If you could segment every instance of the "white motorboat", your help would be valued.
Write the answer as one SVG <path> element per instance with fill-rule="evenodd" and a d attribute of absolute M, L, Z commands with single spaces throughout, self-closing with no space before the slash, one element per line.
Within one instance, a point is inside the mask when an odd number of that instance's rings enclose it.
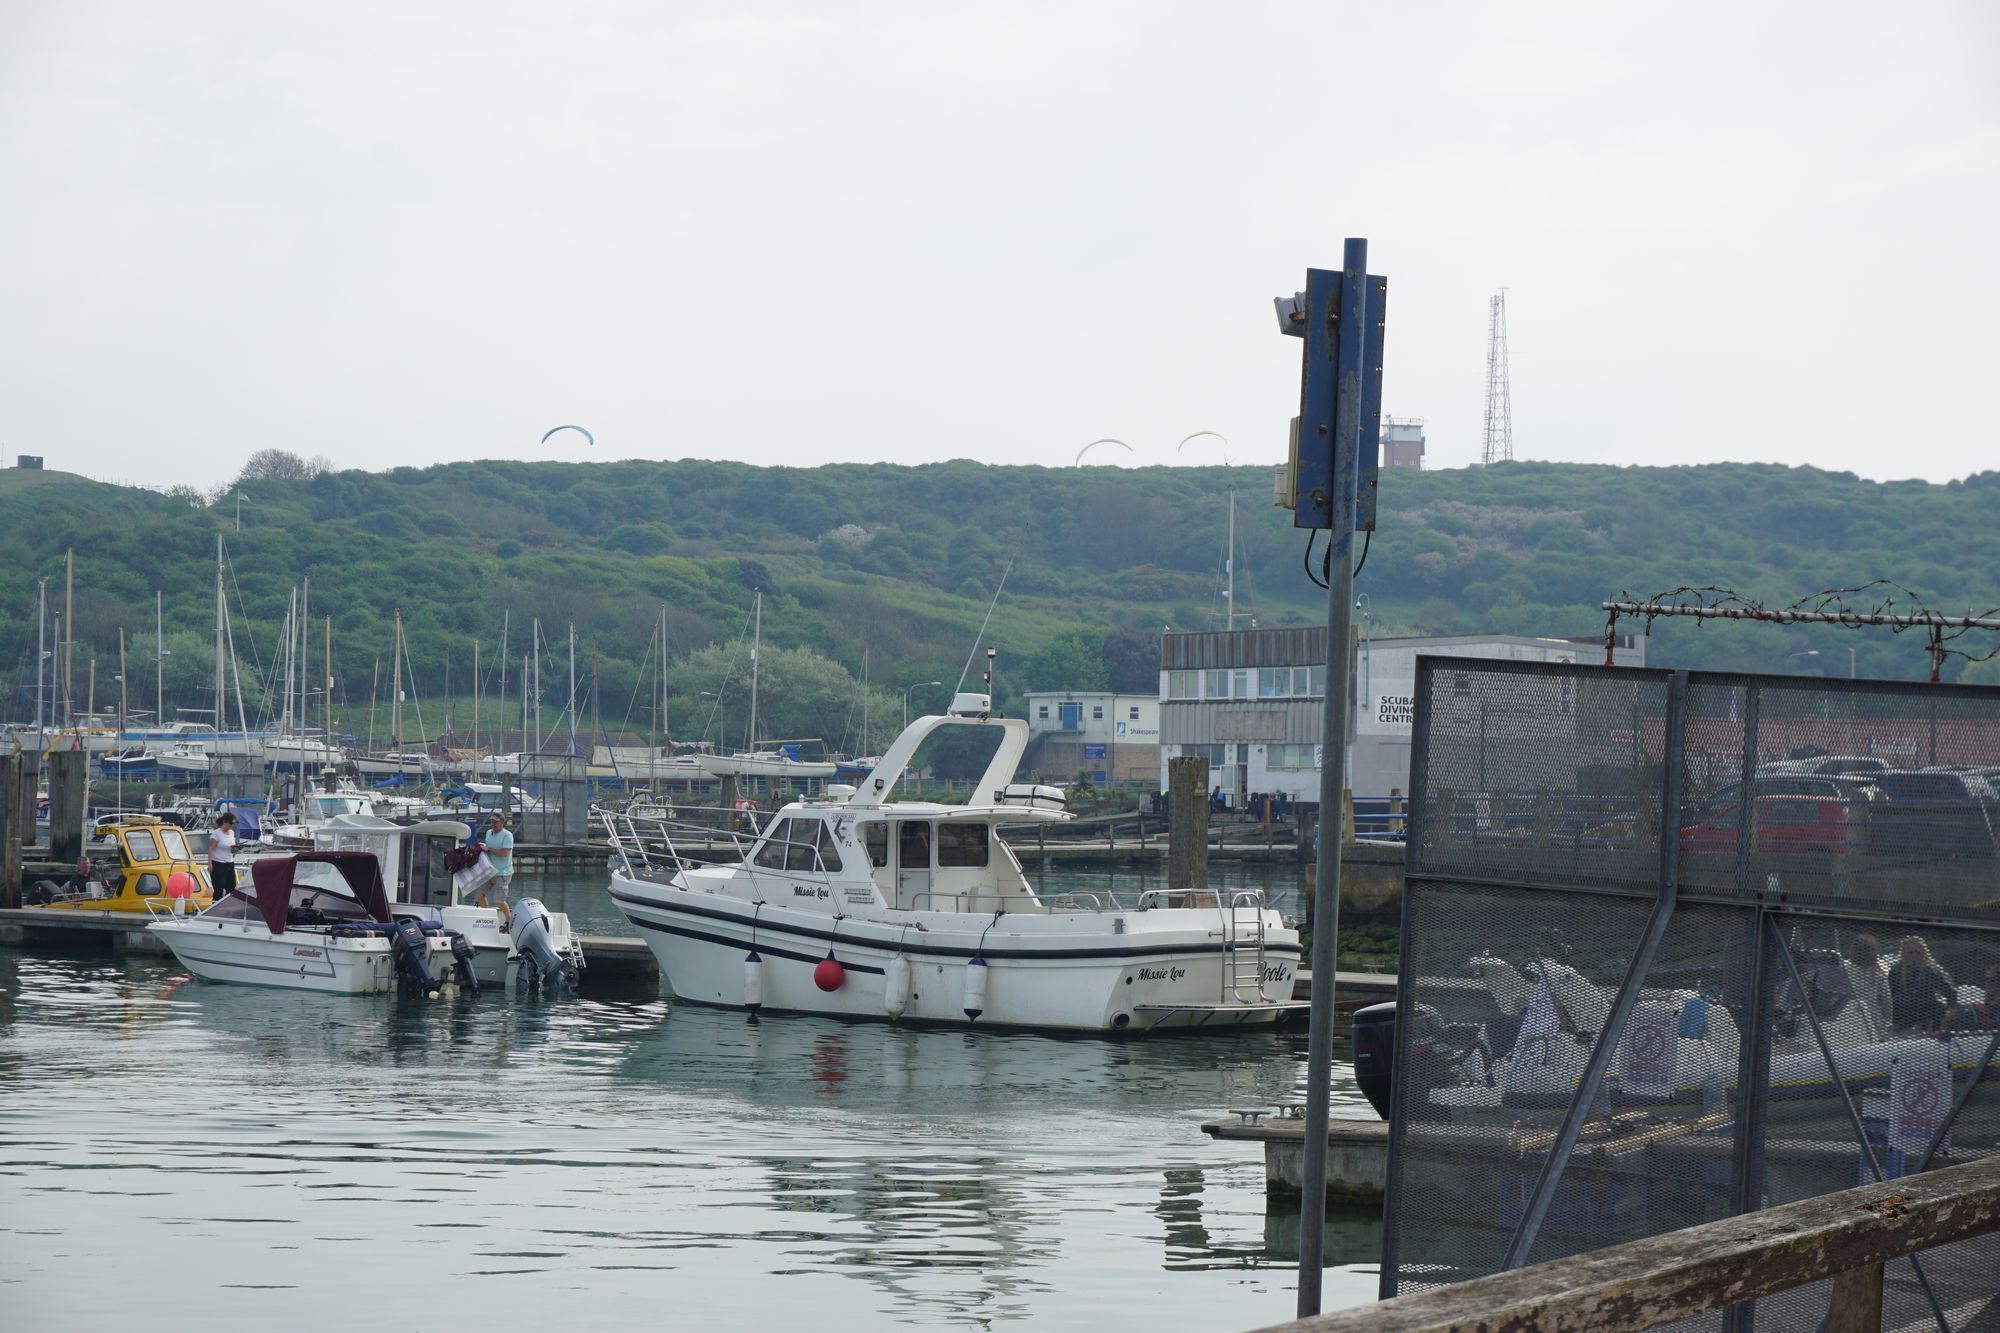
<path fill-rule="evenodd" d="M 1484 952 L 1470 960 L 1470 975 L 1493 1002 L 1482 1022 L 1445 1023 L 1428 1005 L 1418 1005 L 1425 1054 L 1419 1067 L 1427 1118 L 1469 1123 L 1512 1124 L 1524 1110 L 1562 1109 L 1576 1094 L 1595 1036 L 1609 1020 L 1612 993 L 1565 962 L 1541 957 L 1522 967 Z M 1772 1040 L 1767 1114 L 1774 1119 L 1844 1123 L 1839 1083 L 1852 1095 L 1886 1093 L 1901 1071 L 1937 1066 L 1958 1078 L 1979 1067 L 1992 1040 L 1991 1031 L 1898 1032 L 1862 997 L 1872 990 L 1857 964 L 1830 950 L 1807 950 L 1796 961 L 1806 994 L 1786 982 L 1777 993 L 1786 1031 Z M 1682 987 L 1643 989 L 1609 1068 L 1608 1103 L 1621 1107 L 1724 1107 L 1736 1100 L 1741 1044 L 1736 1017 L 1715 992 Z M 1809 1004 L 1834 1058 L 1831 1070 L 1804 1011 Z M 1959 986 L 1958 1005 L 1968 1013 L 1983 997 L 1978 987 Z"/>
<path fill-rule="evenodd" d="M 610 895 L 652 947 L 671 991 L 684 1000 L 746 1009 L 1101 1033 L 1270 1024 L 1289 1008 L 1300 957 L 1299 935 L 1253 890 L 1211 894 L 1153 890 L 1129 904 L 1107 903 L 1093 895 L 1037 895 L 997 830 L 1006 825 L 1067 820 L 1059 789 L 1011 783 L 1029 738 L 1025 720 L 990 717 L 990 696 L 961 692 L 946 715 L 920 717 L 903 732 L 864 783 L 783 807 L 760 836 L 739 842 L 740 862 L 701 864 L 675 851 L 673 826 L 600 811 L 613 843 Z M 999 732 L 998 748 L 965 807 L 889 799 L 923 740 L 947 727 Z"/>
<path fill-rule="evenodd" d="M 200 742 L 181 741 L 154 751 L 157 764 L 162 773 L 176 779 L 192 779 L 206 776 L 210 770 L 210 754 L 208 746 Z"/>
<path fill-rule="evenodd" d="M 378 993 L 399 989 L 434 997 L 453 978 L 469 983 L 470 946 L 444 930 L 392 917 L 379 862 L 370 852 L 312 851 L 257 860 L 249 865 L 251 885 L 238 887 L 195 917 L 162 916 L 148 925 L 190 972 L 203 980 L 265 985 L 338 994 Z"/>
<path fill-rule="evenodd" d="M 467 823 L 454 819 L 437 819 L 405 824 L 362 813 L 336 815 L 310 828 L 311 847 L 322 852 L 366 852 L 376 857 L 382 869 L 391 916 L 435 926 L 462 936 L 472 946 L 474 976 L 482 987 L 500 986 L 510 979 L 510 964 L 529 959 L 537 976 L 549 973 L 551 954 L 572 981 L 583 965 L 581 946 L 566 914 L 550 912 L 533 898 L 515 905 L 509 926 L 498 906 L 480 907 L 472 896 L 484 879 L 455 870 L 455 862 L 465 856 L 461 845 L 472 835 Z M 539 935 L 528 926 L 538 912 L 544 918 Z"/>

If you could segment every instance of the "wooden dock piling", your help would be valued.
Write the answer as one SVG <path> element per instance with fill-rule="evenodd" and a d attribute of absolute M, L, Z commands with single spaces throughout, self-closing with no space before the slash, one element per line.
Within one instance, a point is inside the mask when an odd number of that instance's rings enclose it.
<path fill-rule="evenodd" d="M 1168 887 L 1176 890 L 1208 888 L 1209 782 L 1209 761 L 1203 756 L 1184 757 L 1169 759 L 1169 832 Z"/>
<path fill-rule="evenodd" d="M 86 819 L 85 782 L 88 754 L 80 749 L 54 751 L 49 756 L 49 841 L 51 860 L 72 865 L 82 857 Z"/>
<path fill-rule="evenodd" d="M 24 824 L 22 817 L 23 804 L 19 795 L 23 782 L 22 774 L 27 768 L 24 753 L 0 756 L 0 910 L 20 907 L 23 844 L 32 828 L 32 804 L 27 805 L 28 817 Z M 29 783 L 28 790 L 32 799 L 33 787 Z"/>

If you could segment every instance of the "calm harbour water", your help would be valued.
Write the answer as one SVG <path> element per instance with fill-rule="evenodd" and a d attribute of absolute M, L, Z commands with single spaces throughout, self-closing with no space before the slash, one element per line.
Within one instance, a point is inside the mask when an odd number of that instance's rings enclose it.
<path fill-rule="evenodd" d="M 748 1326 L 805 1318 L 833 1331 L 883 1325 L 1079 1327 L 1142 1320 L 1149 1329 L 1244 1330 L 1291 1316 L 1298 1216 L 1266 1211 L 1259 1150 L 1209 1142 L 1197 1126 L 1228 1108 L 1294 1099 L 1303 1082 L 1303 1033 L 1115 1042 L 739 1015 L 630 994 L 411 1001 L 331 997 L 195 982 L 168 962 L 0 952 L 0 1308 L 9 1327 L 328 1327 L 362 1317 L 397 1328 L 441 1323 Z M 1329 1227 L 1328 1307 L 1372 1299 L 1379 1228 L 1371 1217 L 1335 1217 Z M 571 871 L 522 885 L 592 930 L 618 927 L 595 871 Z M 1363 1105 L 1342 1068 L 1335 1098 Z"/>

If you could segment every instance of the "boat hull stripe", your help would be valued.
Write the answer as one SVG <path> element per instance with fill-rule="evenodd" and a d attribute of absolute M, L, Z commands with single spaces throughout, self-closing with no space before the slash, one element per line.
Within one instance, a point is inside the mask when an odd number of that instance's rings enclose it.
<path fill-rule="evenodd" d="M 750 948 L 743 941 L 684 927 L 630 918 L 641 928 L 657 932 L 735 948 Z M 823 961 L 824 955 L 812 955 L 774 947 L 760 941 L 753 947 L 760 956 L 768 956 L 814 964 Z M 841 959 L 842 967 L 848 970 L 868 974 L 885 975 L 882 967 Z M 765 925 L 764 930 L 774 929 Z"/>
<path fill-rule="evenodd" d="M 747 930 L 754 929 L 760 938 L 767 932 L 779 932 L 796 937 L 826 941 L 831 946 L 842 944 L 916 956 L 963 958 L 975 957 L 1054 961 L 1078 959 L 1140 958 L 1226 952 L 1223 941 L 1114 947 L 1027 949 L 995 945 L 979 948 L 933 945 L 913 940 L 872 940 L 809 927 L 775 923 L 766 917 L 754 921 L 732 913 L 699 906 L 663 903 L 612 890 L 613 900 L 668 914 L 709 918 Z M 1266 944 L 1265 953 L 1282 958 L 1299 958 L 1300 950 L 1295 946 Z M 647 922 L 628 914 L 635 923 L 707 940 L 713 937 Z M 899 932 L 899 924 L 869 922 L 874 928 Z M 737 945 L 742 942 L 718 938 L 714 942 Z"/>

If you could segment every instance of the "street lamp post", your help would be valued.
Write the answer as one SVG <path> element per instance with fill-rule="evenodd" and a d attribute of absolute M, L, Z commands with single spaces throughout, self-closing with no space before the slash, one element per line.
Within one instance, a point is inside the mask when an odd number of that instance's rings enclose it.
<path fill-rule="evenodd" d="M 1786 654 L 1783 660 L 1788 661 L 1795 658 L 1817 657 L 1821 655 L 1819 650 L 1803 650 Z"/>
<path fill-rule="evenodd" d="M 937 680 L 918 682 L 907 687 L 904 693 L 903 724 L 906 731 L 909 724 L 909 715 L 910 697 L 915 688 L 941 685 L 941 681 Z"/>

